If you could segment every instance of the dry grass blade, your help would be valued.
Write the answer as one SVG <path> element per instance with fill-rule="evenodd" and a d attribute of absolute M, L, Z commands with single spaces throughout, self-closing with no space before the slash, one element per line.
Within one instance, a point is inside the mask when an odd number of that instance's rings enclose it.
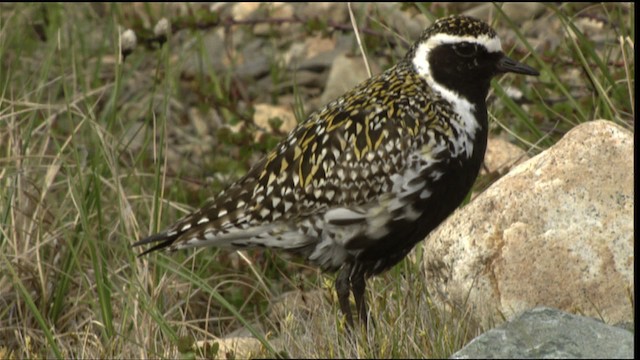
<path fill-rule="evenodd" d="M 371 67 L 370 67 L 367 55 L 360 37 L 360 32 L 358 28 L 354 13 L 352 9 L 351 2 L 347 3 L 350 19 L 358 45 L 360 49 L 367 72 L 369 77 L 373 76 L 372 75 Z"/>

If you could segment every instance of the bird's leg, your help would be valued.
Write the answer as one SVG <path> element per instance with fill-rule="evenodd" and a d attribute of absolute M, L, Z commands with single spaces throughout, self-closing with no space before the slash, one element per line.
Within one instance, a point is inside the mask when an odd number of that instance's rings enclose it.
<path fill-rule="evenodd" d="M 366 282 L 365 276 L 363 271 L 356 271 L 351 277 L 351 285 L 354 296 L 355 297 L 356 307 L 361 323 L 363 324 L 366 329 L 367 326 L 368 314 L 367 301 L 365 296 Z"/>
<path fill-rule="evenodd" d="M 339 271 L 336 279 L 335 286 L 340 306 L 342 312 L 346 317 L 347 322 L 350 327 L 353 327 L 353 319 L 351 310 L 349 302 L 349 296 L 351 288 L 351 284 L 350 277 L 352 268 L 352 264 L 346 262 Z"/>

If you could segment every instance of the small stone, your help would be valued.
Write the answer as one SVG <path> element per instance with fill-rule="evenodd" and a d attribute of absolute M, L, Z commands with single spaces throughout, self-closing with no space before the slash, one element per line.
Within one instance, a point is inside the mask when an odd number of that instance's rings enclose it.
<path fill-rule="evenodd" d="M 213 340 L 199 341 L 195 344 L 196 348 L 205 351 L 210 351 L 215 348 L 214 343 L 217 343 L 218 349 L 217 354 L 206 353 L 207 358 L 224 359 L 224 358 L 245 359 L 253 358 L 260 354 L 263 350 L 262 344 L 256 338 L 250 337 L 235 337 L 231 338 L 221 338 Z"/>
<path fill-rule="evenodd" d="M 311 2 L 306 4 L 306 6 L 297 6 L 295 9 L 300 18 L 307 18 L 330 19 L 335 23 L 345 23 L 349 21 L 348 9 L 345 3 L 333 2 Z"/>
<path fill-rule="evenodd" d="M 236 3 L 231 10 L 232 18 L 236 21 L 242 21 L 250 19 L 254 12 L 258 10 L 261 4 L 256 2 L 257 3 L 251 2 L 242 2 L 240 3 Z"/>
<path fill-rule="evenodd" d="M 210 130 L 208 121 L 204 119 L 199 109 L 195 107 L 191 107 L 188 112 L 188 117 L 191 123 L 196 131 L 196 135 L 201 138 L 210 135 Z"/>
<path fill-rule="evenodd" d="M 228 52 L 225 48 L 223 29 L 218 29 L 214 31 L 205 32 L 202 36 L 202 50 L 198 47 L 187 47 L 182 55 L 185 59 L 181 64 L 181 71 L 185 77 L 193 77 L 198 76 L 202 70 L 210 67 L 216 69 L 222 69 L 229 65 Z M 181 33 L 179 31 L 176 36 Z"/>
<path fill-rule="evenodd" d="M 279 106 L 267 104 L 256 104 L 254 107 L 255 111 L 253 119 L 255 124 L 259 127 L 265 130 L 271 130 L 272 128 L 269 120 L 276 119 L 280 119 L 280 126 L 276 129 L 278 132 L 287 133 L 293 129 L 297 125 L 297 121 L 293 113 L 292 109 L 284 106 Z"/>
<path fill-rule="evenodd" d="M 296 43 L 292 44 L 290 49 L 285 53 L 284 57 L 285 65 L 291 68 L 296 68 L 303 61 L 317 56 L 322 53 L 327 53 L 334 50 L 336 47 L 336 41 L 334 37 L 327 38 L 319 36 L 311 36 L 307 38 L 306 37 L 303 43 Z"/>
<path fill-rule="evenodd" d="M 335 99 L 365 80 L 369 78 L 362 56 L 348 56 L 345 54 L 341 54 L 334 59 L 326 86 L 324 91 L 320 98 L 320 103 L 325 104 Z M 379 73 L 379 68 L 375 64 L 370 62 L 373 74 Z"/>
<path fill-rule="evenodd" d="M 292 5 L 288 3 L 278 2 L 264 4 L 266 15 L 264 16 L 273 19 L 293 19 L 294 10 Z M 265 22 L 259 23 L 254 26 L 253 33 L 259 36 L 268 36 L 272 33 L 272 29 L 274 26 L 282 33 L 288 31 L 291 27 L 291 22 L 286 21 L 276 25 Z"/>
<path fill-rule="evenodd" d="M 306 50 L 304 58 L 309 59 L 314 57 L 320 54 L 320 53 L 329 52 L 335 49 L 337 42 L 335 38 L 333 37 L 313 36 L 306 38 L 304 43 Z"/>
<path fill-rule="evenodd" d="M 385 22 L 402 36 L 407 39 L 414 39 L 420 36 L 424 29 L 430 25 L 430 21 L 425 17 L 421 15 L 417 16 L 412 16 L 410 12 L 402 9 L 402 5 L 399 3 L 377 3 L 377 10 L 379 14 L 384 14 Z"/>
<path fill-rule="evenodd" d="M 508 18 L 517 24 L 521 24 L 527 20 L 535 17 L 546 9 L 544 4 L 532 2 L 519 2 L 517 3 L 506 3 L 502 6 L 502 10 Z M 464 12 L 465 15 L 471 16 L 485 20 L 489 20 L 496 17 L 496 12 L 495 5 L 491 3 L 486 3 L 472 8 Z"/>

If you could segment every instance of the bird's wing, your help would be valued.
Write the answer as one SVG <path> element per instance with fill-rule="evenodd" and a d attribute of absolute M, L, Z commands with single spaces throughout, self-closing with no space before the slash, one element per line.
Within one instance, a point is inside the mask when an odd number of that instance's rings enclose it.
<path fill-rule="evenodd" d="M 247 175 L 218 195 L 214 201 L 184 218 L 167 230 L 140 241 L 136 245 L 159 242 L 144 253 L 166 247 L 174 249 L 196 246 L 229 246 L 233 247 L 260 246 L 290 249 L 300 249 L 318 245 L 326 247 L 336 243 L 347 248 L 351 240 L 365 236 L 373 240 L 386 236 L 388 221 L 411 220 L 420 215 L 410 205 L 413 200 L 429 196 L 425 175 L 433 164 L 443 157 L 448 148 L 422 141 L 425 137 L 416 113 L 414 99 L 397 93 L 390 97 L 379 97 L 374 93 L 367 96 L 357 96 L 365 88 L 370 92 L 393 88 L 386 78 L 377 76 L 331 103 L 299 125 L 272 151 L 249 171 Z"/>

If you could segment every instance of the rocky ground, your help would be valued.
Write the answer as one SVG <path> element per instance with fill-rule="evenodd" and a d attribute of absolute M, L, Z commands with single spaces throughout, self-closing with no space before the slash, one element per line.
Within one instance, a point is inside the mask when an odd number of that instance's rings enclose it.
<path fill-rule="evenodd" d="M 182 81 L 178 84 L 180 97 L 173 99 L 175 126 L 171 126 L 171 142 L 168 151 L 168 171 L 192 174 L 194 179 L 202 179 L 214 171 L 227 169 L 205 154 L 215 153 L 237 158 L 237 154 L 216 153 L 234 136 L 217 130 L 222 126 L 246 141 L 273 143 L 272 137 L 280 138 L 308 114 L 341 94 L 369 76 L 350 25 L 348 10 L 344 4 L 318 3 L 305 5 L 278 3 L 268 5 L 252 3 L 201 5 L 195 7 L 198 11 L 216 15 L 213 20 L 207 17 L 191 19 L 196 24 L 183 24 L 181 20 L 195 10 L 182 3 L 156 10 L 156 18 L 162 13 L 168 14 L 174 32 L 167 45 L 172 54 L 169 61 L 176 62 Z M 407 48 L 430 22 L 416 7 L 397 4 L 355 5 L 372 73 L 378 73 L 404 55 Z M 566 44 L 562 21 L 543 3 L 507 4 L 502 10 L 543 60 L 550 60 L 549 66 L 556 68 L 576 63 L 575 59 L 547 57 Z M 615 29 L 598 15 L 598 8 L 584 7 L 576 16 L 574 25 L 588 36 L 594 47 L 605 49 L 607 42 L 616 41 Z M 578 99 L 588 96 L 587 85 L 577 66 L 568 66 L 570 70 L 556 72 L 559 81 L 567 85 L 568 95 Z M 530 115 L 536 125 L 546 136 L 556 140 L 567 130 L 566 125 L 545 117 L 534 108 Z M 527 57 L 527 52 L 513 30 L 499 22 L 497 26 L 504 46 L 517 58 Z M 473 5 L 445 5 L 447 13 L 460 12 L 485 19 L 499 17 L 491 4 Z M 149 99 L 143 98 L 136 102 L 123 102 L 124 111 L 130 118 L 148 126 Z M 125 23 L 140 34 L 153 28 L 157 19 L 144 18 L 142 10 L 132 6 L 129 16 L 134 20 Z M 518 138 L 498 128 L 506 123 L 493 124 L 496 130 L 531 154 L 539 152 L 542 145 Z M 506 86 L 505 91 L 526 110 L 530 109 L 531 90 Z M 194 78 L 207 77 L 215 89 L 217 82 L 225 82 L 229 93 L 193 87 Z M 136 79 L 125 79 L 130 92 L 144 92 L 148 85 Z M 243 159 L 245 167 L 269 148 L 265 147 Z M 138 151 L 142 145 L 134 139 L 126 149 L 132 152 Z M 563 97 L 551 97 L 545 99 L 550 106 L 563 101 Z M 154 43 L 156 37 L 138 40 L 144 44 Z M 501 104 L 495 102 L 493 110 L 499 114 Z M 204 29 L 198 31 L 196 40 L 193 33 L 193 27 Z M 140 134 L 138 127 L 132 126 L 130 132 Z M 143 52 L 142 43 L 135 52 Z M 155 71 L 151 62 L 149 71 Z"/>

